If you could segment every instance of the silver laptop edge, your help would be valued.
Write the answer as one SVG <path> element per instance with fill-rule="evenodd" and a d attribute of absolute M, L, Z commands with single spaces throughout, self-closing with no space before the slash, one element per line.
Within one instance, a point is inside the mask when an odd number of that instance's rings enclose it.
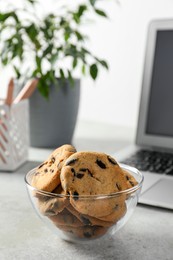
<path fill-rule="evenodd" d="M 149 26 L 147 41 L 146 48 L 146 53 L 144 67 L 142 86 L 142 89 L 140 105 L 138 121 L 138 125 L 136 139 L 136 144 L 140 146 L 149 146 L 151 149 L 151 144 L 155 149 L 157 148 L 160 150 L 168 150 L 173 151 L 173 137 L 168 137 L 160 135 L 155 136 L 149 134 L 145 132 L 149 101 L 150 89 L 152 75 L 154 58 L 155 53 L 156 39 L 157 31 L 160 30 L 169 30 L 169 29 L 173 30 L 173 20 L 170 19 L 166 20 L 156 20 L 151 22 Z"/>
<path fill-rule="evenodd" d="M 165 20 L 156 20 L 151 22 L 149 26 L 148 34 L 147 39 L 146 52 L 143 75 L 142 88 L 140 105 L 136 138 L 136 144 L 130 146 L 115 154 L 116 159 L 121 162 L 123 160 L 128 157 L 136 151 L 142 148 L 154 150 L 165 151 L 173 152 L 173 137 L 162 135 L 155 135 L 147 133 L 146 134 L 147 112 L 148 114 L 149 99 L 151 88 L 150 90 L 153 68 L 154 60 L 156 44 L 156 37 L 159 30 L 173 30 L 173 20 L 169 19 Z M 143 172 L 144 176 L 144 182 L 139 202 L 149 205 L 162 207 L 166 208 L 173 209 L 173 177 L 162 174 L 151 173 L 147 172 Z"/>

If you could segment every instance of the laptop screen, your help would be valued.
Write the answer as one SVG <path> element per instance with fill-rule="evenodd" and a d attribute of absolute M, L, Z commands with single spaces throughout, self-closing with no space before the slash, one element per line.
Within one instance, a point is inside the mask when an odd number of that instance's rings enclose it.
<path fill-rule="evenodd" d="M 138 125 L 136 139 L 136 144 L 142 146 L 163 148 L 165 150 L 169 149 L 173 150 L 173 19 L 169 19 L 165 20 L 155 20 L 151 22 L 148 31 L 148 35 L 146 45 L 146 51 L 143 75 L 142 88 L 140 107 L 138 121 Z"/>
<path fill-rule="evenodd" d="M 169 136 L 173 136 L 173 76 L 173 30 L 166 30 L 164 31 L 158 30 L 156 37 L 155 51 L 153 63 L 153 68 L 151 80 L 150 93 L 148 107 L 147 119 L 146 126 L 146 134 Z"/>

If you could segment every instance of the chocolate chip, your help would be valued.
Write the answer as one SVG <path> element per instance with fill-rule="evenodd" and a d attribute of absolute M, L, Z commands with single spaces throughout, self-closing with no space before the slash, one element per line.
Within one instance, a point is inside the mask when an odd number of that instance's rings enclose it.
<path fill-rule="evenodd" d="M 116 183 L 116 186 L 120 192 L 122 189 L 119 183 Z"/>
<path fill-rule="evenodd" d="M 77 173 L 75 176 L 80 179 L 82 179 L 84 175 L 83 173 Z"/>
<path fill-rule="evenodd" d="M 74 200 L 78 200 L 78 197 L 79 195 L 77 191 L 74 191 L 73 196 L 74 194 Z"/>
<path fill-rule="evenodd" d="M 132 188 L 133 187 L 135 186 L 133 182 L 131 181 L 128 182 L 131 184 Z"/>
<path fill-rule="evenodd" d="M 126 176 L 126 180 L 129 181 L 129 182 L 133 188 L 135 186 L 134 182 L 130 180 L 130 178 L 127 174 Z"/>
<path fill-rule="evenodd" d="M 91 177 L 93 177 L 93 175 L 89 169 L 88 170 L 88 175 Z"/>
<path fill-rule="evenodd" d="M 89 238 L 93 235 L 92 234 L 88 232 L 85 232 L 83 233 L 84 237 Z"/>
<path fill-rule="evenodd" d="M 71 172 L 75 174 L 75 172 L 74 168 L 71 168 Z"/>
<path fill-rule="evenodd" d="M 99 167 L 103 169 L 106 169 L 106 166 L 101 160 L 97 159 L 96 162 Z"/>
<path fill-rule="evenodd" d="M 118 164 L 117 163 L 115 159 L 109 156 L 107 157 L 109 162 L 114 165 Z"/>
<path fill-rule="evenodd" d="M 39 165 L 38 168 L 39 169 L 43 167 L 46 163 L 43 163 Z"/>
<path fill-rule="evenodd" d="M 55 157 L 51 157 L 51 162 L 54 163 L 55 161 Z"/>
<path fill-rule="evenodd" d="M 90 220 L 83 216 L 81 216 L 81 218 L 82 222 L 86 225 L 91 225 L 91 224 Z"/>
<path fill-rule="evenodd" d="M 44 168 L 44 172 L 47 173 L 48 171 L 47 167 L 45 170 Z"/>
<path fill-rule="evenodd" d="M 129 182 L 130 179 L 128 175 L 126 175 L 126 178 Z"/>
<path fill-rule="evenodd" d="M 114 210 L 118 210 L 119 209 L 119 205 L 117 203 L 114 208 Z"/>
<path fill-rule="evenodd" d="M 68 165 L 72 165 L 79 159 L 70 159 L 72 160 L 68 160 L 65 165 L 68 166 Z"/>

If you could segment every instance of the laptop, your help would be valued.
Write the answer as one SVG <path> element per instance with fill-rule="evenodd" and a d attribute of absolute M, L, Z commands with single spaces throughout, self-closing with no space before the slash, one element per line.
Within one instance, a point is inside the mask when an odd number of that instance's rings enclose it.
<path fill-rule="evenodd" d="M 146 48 L 146 52 L 143 75 L 141 98 L 135 144 L 115 154 L 118 161 L 135 167 L 141 171 L 144 175 L 144 182 L 139 202 L 144 204 L 166 208 L 173 209 L 173 19 L 161 20 L 153 20 L 149 25 Z"/>

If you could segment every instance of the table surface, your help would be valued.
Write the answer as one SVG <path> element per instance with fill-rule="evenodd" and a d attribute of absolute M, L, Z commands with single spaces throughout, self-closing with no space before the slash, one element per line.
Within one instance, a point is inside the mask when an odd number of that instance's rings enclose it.
<path fill-rule="evenodd" d="M 92 243 L 86 244 L 73 244 L 62 240 L 45 226 L 33 210 L 29 200 L 24 182 L 25 173 L 47 157 L 51 150 L 34 148 L 30 148 L 30 152 L 29 161 L 15 172 L 11 173 L 0 172 L 0 259 L 5 260 L 38 260 L 71 259 L 80 260 L 99 259 L 131 260 L 144 259 L 149 260 L 154 259 L 169 260 L 173 259 L 173 211 L 164 209 L 146 206 L 138 204 L 132 216 L 122 229 L 117 232 L 112 238 L 103 238 Z M 125 130 L 118 127 L 103 126 L 84 123 L 77 127 L 73 140 L 73 143 L 78 150 L 89 150 L 102 151 L 111 154 L 124 147 L 127 143 L 131 143 L 134 136 L 134 132 L 128 129 Z"/>

